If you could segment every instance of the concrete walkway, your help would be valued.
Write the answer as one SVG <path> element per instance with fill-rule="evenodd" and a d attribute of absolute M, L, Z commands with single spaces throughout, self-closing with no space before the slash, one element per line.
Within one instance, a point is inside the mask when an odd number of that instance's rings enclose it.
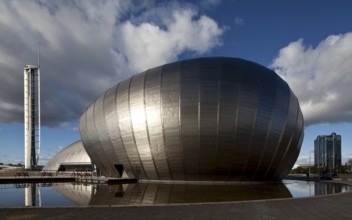
<path fill-rule="evenodd" d="M 304 219 L 308 220 L 317 219 L 352 219 L 352 192 L 346 193 L 306 198 L 267 200 L 257 201 L 202 204 L 164 205 L 155 206 L 103 207 L 94 207 L 50 208 L 0 208 L 0 219 L 76 219 L 97 219 L 101 220 L 106 219 L 126 219 L 130 220 L 135 219 L 254 219 L 263 220 L 272 219 L 299 220 Z M 337 181 L 346 183 L 351 185 L 351 182 Z"/>
<path fill-rule="evenodd" d="M 5 183 L 9 184 L 20 183 L 39 183 L 58 182 L 72 182 L 76 181 L 74 177 L 60 176 L 47 177 L 37 176 L 31 176 L 29 177 L 0 177 L 0 184 L 5 184 Z"/>

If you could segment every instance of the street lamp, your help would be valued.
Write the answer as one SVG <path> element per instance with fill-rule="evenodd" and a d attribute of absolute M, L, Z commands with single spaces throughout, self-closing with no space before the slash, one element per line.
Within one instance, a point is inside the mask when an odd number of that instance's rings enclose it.
<path fill-rule="evenodd" d="M 308 174 L 308 179 L 310 175 L 310 168 L 311 164 L 310 163 L 311 155 L 311 151 L 309 151 L 309 161 Z"/>
<path fill-rule="evenodd" d="M 310 149 L 309 154 L 309 161 L 308 174 L 308 179 L 310 175 L 310 171 L 311 163 L 310 162 L 311 158 L 311 154 L 313 151 L 314 150 Z"/>

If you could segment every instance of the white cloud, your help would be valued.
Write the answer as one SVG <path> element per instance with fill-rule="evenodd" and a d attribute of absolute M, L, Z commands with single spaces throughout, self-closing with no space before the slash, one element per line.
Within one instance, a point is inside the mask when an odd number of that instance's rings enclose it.
<path fill-rule="evenodd" d="M 54 126 L 77 119 L 85 107 L 108 88 L 133 74 L 161 64 L 177 60 L 178 56 L 186 52 L 196 55 L 203 54 L 220 44 L 220 40 L 223 30 L 212 18 L 199 13 L 194 5 L 177 3 L 156 3 L 152 1 L 92 1 L 76 1 L 72 0 L 62 1 L 14 1 L 0 1 L 0 109 L 0 122 L 23 122 L 23 64 L 36 64 L 36 53 L 38 40 L 41 44 L 42 120 L 43 125 Z"/>
<path fill-rule="evenodd" d="M 332 35 L 323 40 L 314 48 L 310 46 L 305 46 L 302 39 L 292 42 L 287 46 L 279 51 L 278 57 L 273 60 L 272 67 L 284 80 L 286 80 L 298 98 L 304 115 L 306 125 L 321 123 L 333 123 L 341 121 L 352 121 L 352 104 L 351 99 L 352 95 L 352 91 L 351 87 L 352 83 L 352 32 L 339 35 Z"/>
<path fill-rule="evenodd" d="M 244 25 L 244 19 L 239 17 L 236 17 L 234 20 L 235 25 L 239 27 L 240 26 Z"/>
<path fill-rule="evenodd" d="M 300 155 L 297 159 L 295 165 L 296 166 L 309 165 L 310 163 L 313 167 L 314 163 L 314 155 L 311 155 L 310 159 L 309 161 L 309 156 L 304 155 Z"/>
<path fill-rule="evenodd" d="M 118 40 L 120 47 L 118 47 L 119 51 L 126 56 L 126 58 L 129 62 L 130 69 L 137 72 L 142 71 L 148 68 L 176 60 L 178 55 L 187 50 L 196 52 L 200 54 L 204 53 L 215 46 L 219 44 L 218 37 L 222 34 L 222 30 L 218 26 L 215 21 L 205 16 L 195 17 L 198 16 L 196 11 L 189 9 L 180 9 L 172 12 L 172 18 L 171 22 L 167 22 L 165 29 L 155 24 L 145 22 L 139 25 L 135 25 L 128 21 L 124 23 L 120 26 L 120 37 Z"/>

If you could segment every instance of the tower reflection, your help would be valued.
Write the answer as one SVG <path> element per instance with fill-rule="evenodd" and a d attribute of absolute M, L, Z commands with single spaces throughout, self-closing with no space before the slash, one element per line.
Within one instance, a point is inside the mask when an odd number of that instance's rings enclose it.
<path fill-rule="evenodd" d="M 29 207 L 34 206 L 36 206 L 36 188 L 37 188 L 35 183 L 32 184 L 28 183 L 26 184 L 25 185 L 25 206 Z"/>

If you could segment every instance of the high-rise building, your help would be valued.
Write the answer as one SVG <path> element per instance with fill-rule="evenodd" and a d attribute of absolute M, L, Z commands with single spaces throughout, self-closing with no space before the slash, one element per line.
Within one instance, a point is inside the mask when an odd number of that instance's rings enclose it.
<path fill-rule="evenodd" d="M 314 163 L 318 168 L 322 168 L 323 171 L 328 172 L 335 172 L 341 165 L 341 135 L 337 135 L 336 133 L 332 133 L 331 135 L 318 135 L 314 142 Z"/>
<path fill-rule="evenodd" d="M 24 70 L 24 122 L 25 156 L 25 169 L 31 169 L 36 166 L 39 158 L 37 155 L 39 155 L 40 145 L 40 68 L 38 63 L 38 66 L 30 65 L 25 65 Z M 38 154 L 35 154 L 37 150 Z"/>

